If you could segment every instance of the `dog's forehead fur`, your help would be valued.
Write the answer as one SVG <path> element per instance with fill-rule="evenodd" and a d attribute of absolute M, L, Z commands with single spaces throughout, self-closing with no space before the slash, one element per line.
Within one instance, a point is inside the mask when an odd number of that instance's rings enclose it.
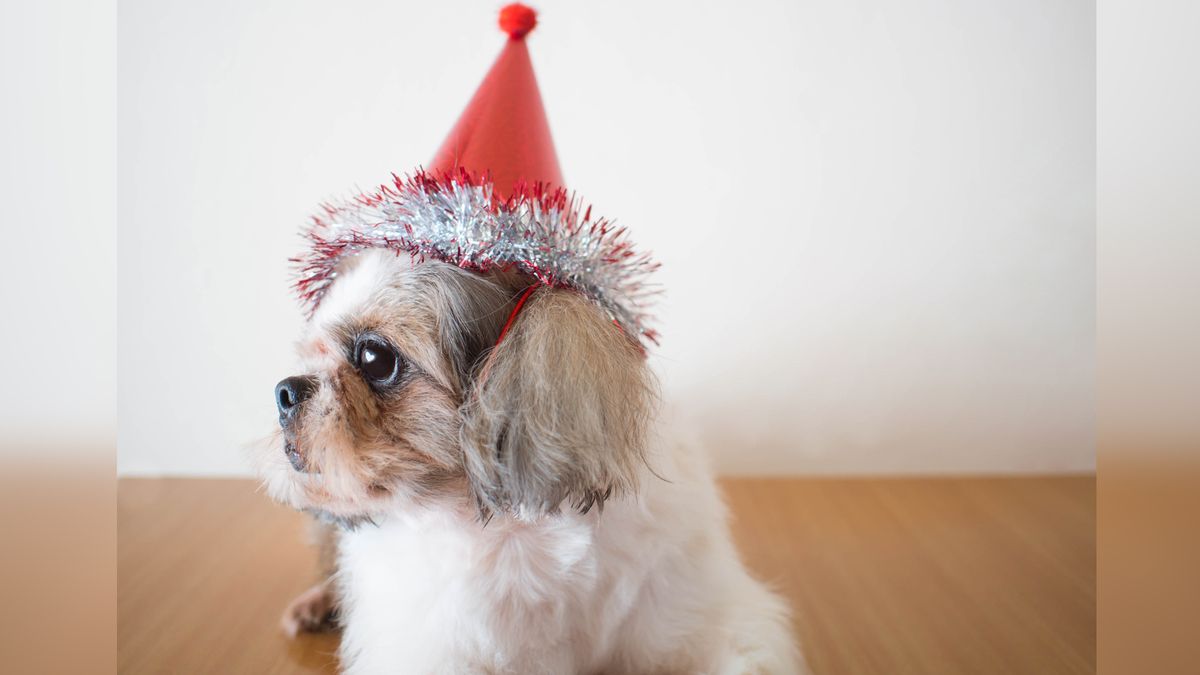
<path fill-rule="evenodd" d="M 300 354 L 305 366 L 314 371 L 330 367 L 332 360 L 347 360 L 355 336 L 369 331 L 385 337 L 412 363 L 439 380 L 444 387 L 453 386 L 447 375 L 449 368 L 442 351 L 437 348 L 437 318 L 433 308 L 421 302 L 419 290 L 421 276 L 429 277 L 428 270 L 442 263 L 428 263 L 425 270 L 421 270 L 421 264 L 380 251 L 370 251 L 351 260 L 308 326 L 300 347 Z"/>

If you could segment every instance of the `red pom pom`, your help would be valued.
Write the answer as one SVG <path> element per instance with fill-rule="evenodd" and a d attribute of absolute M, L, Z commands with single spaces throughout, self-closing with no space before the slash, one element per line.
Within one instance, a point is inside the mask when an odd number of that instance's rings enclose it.
<path fill-rule="evenodd" d="M 499 17 L 499 27 L 513 39 L 521 39 L 531 31 L 537 24 L 537 15 L 533 9 L 520 3 L 512 3 L 501 9 Z"/>

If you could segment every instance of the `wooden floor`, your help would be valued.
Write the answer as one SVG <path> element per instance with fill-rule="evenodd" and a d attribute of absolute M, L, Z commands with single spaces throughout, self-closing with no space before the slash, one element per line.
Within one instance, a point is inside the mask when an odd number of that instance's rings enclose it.
<path fill-rule="evenodd" d="M 722 481 L 733 513 L 735 537 L 750 568 L 786 595 L 796 610 L 795 627 L 813 673 L 930 674 L 1095 673 L 1095 486 L 1093 477 L 881 480 L 741 479 Z M 279 614 L 289 599 L 313 581 L 315 553 L 305 545 L 302 516 L 273 504 L 248 481 L 122 479 L 119 488 L 119 666 L 122 673 L 302 673 L 335 672 L 335 635 L 310 635 L 290 642 L 277 630 Z"/>

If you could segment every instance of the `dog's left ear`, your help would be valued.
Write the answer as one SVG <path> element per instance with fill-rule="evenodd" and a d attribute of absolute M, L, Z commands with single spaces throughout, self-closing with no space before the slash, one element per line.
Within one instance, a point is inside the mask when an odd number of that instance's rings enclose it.
<path fill-rule="evenodd" d="M 531 513 L 556 512 L 563 501 L 585 512 L 611 495 L 633 489 L 643 455 L 647 422 L 655 396 L 652 379 L 639 347 L 593 303 L 572 290 L 539 288 L 530 297 L 499 345 L 488 355 L 464 406 L 463 446 L 467 473 L 482 514 L 500 511 Z"/>

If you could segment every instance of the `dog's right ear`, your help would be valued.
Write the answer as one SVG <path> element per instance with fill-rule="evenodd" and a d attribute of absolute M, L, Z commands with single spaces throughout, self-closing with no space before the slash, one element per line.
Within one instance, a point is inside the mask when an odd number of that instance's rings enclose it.
<path fill-rule="evenodd" d="M 501 342 L 487 355 L 464 405 L 462 440 L 467 474 L 482 515 L 498 510 L 530 514 L 555 512 L 564 501 L 584 512 L 613 494 L 633 489 L 643 458 L 646 426 L 655 397 L 653 382 L 639 346 L 618 328 L 596 304 L 574 291 L 541 287 L 530 296 Z"/>

